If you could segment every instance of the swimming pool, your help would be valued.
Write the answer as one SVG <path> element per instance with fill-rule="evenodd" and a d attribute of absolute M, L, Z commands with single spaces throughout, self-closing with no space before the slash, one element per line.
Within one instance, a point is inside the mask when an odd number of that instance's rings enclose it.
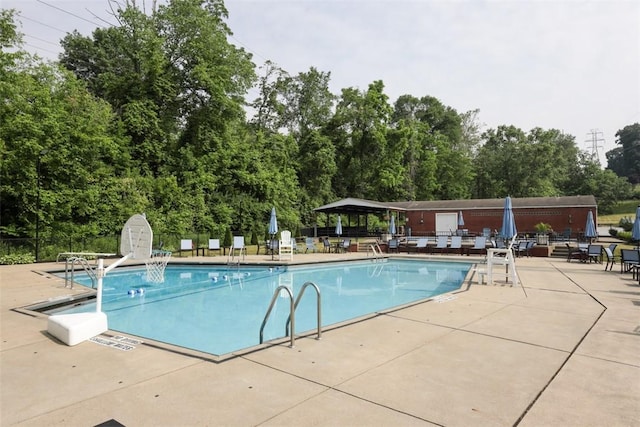
<path fill-rule="evenodd" d="M 260 328 L 272 297 L 279 286 L 287 286 L 296 298 L 303 284 L 311 280 L 321 291 L 323 327 L 377 313 L 459 289 L 470 267 L 470 263 L 390 259 L 383 262 L 355 261 L 292 266 L 243 266 L 239 268 L 216 265 L 170 265 L 166 267 L 164 284 L 147 282 L 145 268 L 117 268 L 104 277 L 102 310 L 108 315 L 109 329 L 216 355 L 222 355 L 256 346 L 260 343 Z M 285 337 L 285 329 L 289 314 L 289 299 L 286 291 L 281 290 L 264 330 L 264 342 Z M 304 294 L 296 311 L 295 331 L 297 335 L 317 328 L 316 293 L 308 290 Z M 94 302 L 56 312 L 56 314 L 95 311 Z M 75 281 L 91 287 L 91 279 L 83 274 L 75 274 Z"/>

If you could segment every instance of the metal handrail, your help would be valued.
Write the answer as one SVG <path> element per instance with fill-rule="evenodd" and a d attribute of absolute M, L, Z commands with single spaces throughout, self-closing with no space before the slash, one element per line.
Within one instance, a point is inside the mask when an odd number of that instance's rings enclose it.
<path fill-rule="evenodd" d="M 69 283 L 69 262 L 71 262 L 71 276 L 70 285 L 71 289 L 73 289 L 75 269 L 75 264 L 77 263 L 81 265 L 87 274 L 90 278 L 92 283 L 92 288 L 96 288 L 96 282 L 97 278 L 96 273 L 91 267 L 86 259 L 81 257 L 70 257 L 65 260 L 65 289 Z"/>
<path fill-rule="evenodd" d="M 280 291 L 286 290 L 290 300 L 290 316 L 292 328 L 292 332 L 290 335 L 290 347 L 293 348 L 295 339 L 294 337 L 295 323 L 295 308 L 293 294 L 291 289 L 287 286 L 281 285 L 276 288 L 273 295 L 268 309 L 263 320 L 260 330 L 260 337 L 259 341 L 261 345 L 263 342 L 263 336 L 264 328 L 272 310 L 275 303 L 279 295 Z M 285 337 L 288 333 L 288 329 L 289 328 L 285 327 Z"/>
<path fill-rule="evenodd" d="M 317 285 L 310 281 L 304 283 L 296 300 L 294 304 L 294 313 L 307 287 L 311 286 L 315 289 L 317 296 L 317 340 L 321 339 L 321 324 L 322 326 L 321 317 L 321 296 L 320 291 Z M 288 333 L 289 318 L 286 324 L 285 332 Z M 294 332 L 293 327 L 293 321 L 292 324 L 292 336 Z"/>
<path fill-rule="evenodd" d="M 383 257 L 383 254 L 381 249 L 377 242 L 376 244 L 371 244 L 368 246 L 367 253 L 367 257 L 369 256 L 369 252 L 371 251 L 373 255 L 374 258 L 379 259 Z"/>

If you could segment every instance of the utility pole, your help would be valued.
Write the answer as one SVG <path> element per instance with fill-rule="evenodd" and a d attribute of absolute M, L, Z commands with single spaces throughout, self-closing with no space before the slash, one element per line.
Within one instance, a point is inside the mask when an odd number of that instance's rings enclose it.
<path fill-rule="evenodd" d="M 590 153 L 593 160 L 600 163 L 599 151 L 597 150 L 600 148 L 605 148 L 600 144 L 605 142 L 603 137 L 603 133 L 597 129 L 592 129 L 590 132 L 590 138 L 584 141 L 591 144 L 590 149 Z"/>

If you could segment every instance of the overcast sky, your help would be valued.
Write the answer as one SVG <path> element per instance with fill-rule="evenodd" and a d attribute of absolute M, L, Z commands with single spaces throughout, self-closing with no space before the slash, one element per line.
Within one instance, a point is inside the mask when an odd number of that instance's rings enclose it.
<path fill-rule="evenodd" d="M 364 91 L 374 80 L 382 80 L 391 103 L 404 94 L 420 97 L 430 95 L 461 112 L 479 109 L 479 120 L 488 128 L 511 124 L 527 131 L 535 127 L 559 129 L 574 136 L 578 147 L 591 151 L 592 131 L 596 129 L 600 156 L 605 166 L 604 152 L 615 148 L 615 133 L 627 125 L 640 121 L 640 0 L 561 1 L 345 0 L 227 0 L 228 23 L 234 34 L 231 42 L 251 52 L 258 67 L 269 59 L 294 76 L 313 67 L 331 74 L 331 91 L 338 95 L 343 87 L 356 87 Z M 107 0 L 0 0 L 2 8 L 14 8 L 20 11 L 27 50 L 54 60 L 60 51 L 58 41 L 74 28 L 88 36 L 97 25 L 107 25 L 98 18 L 110 21 Z"/>

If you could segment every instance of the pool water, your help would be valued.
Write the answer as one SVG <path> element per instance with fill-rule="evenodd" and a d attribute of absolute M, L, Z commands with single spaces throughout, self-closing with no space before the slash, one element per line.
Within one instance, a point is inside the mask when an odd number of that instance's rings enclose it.
<path fill-rule="evenodd" d="M 119 268 L 109 273 L 103 280 L 103 311 L 108 315 L 109 329 L 216 355 L 221 355 L 255 346 L 260 343 L 260 329 L 270 302 L 277 288 L 283 285 L 291 288 L 296 299 L 304 282 L 312 281 L 320 289 L 323 327 L 383 311 L 459 289 L 472 264 L 466 263 L 392 259 L 384 262 L 358 261 L 280 267 L 258 266 L 237 268 L 217 265 L 167 265 L 164 283 L 147 282 L 145 267 L 133 268 Z M 287 292 L 281 290 L 264 330 L 264 342 L 284 337 L 289 313 L 289 300 Z M 316 292 L 311 288 L 307 288 L 296 311 L 295 324 L 296 334 L 317 329 Z M 55 313 L 87 312 L 95 310 L 95 302 Z M 91 287 L 91 279 L 83 274 L 75 274 L 75 281 Z"/>

